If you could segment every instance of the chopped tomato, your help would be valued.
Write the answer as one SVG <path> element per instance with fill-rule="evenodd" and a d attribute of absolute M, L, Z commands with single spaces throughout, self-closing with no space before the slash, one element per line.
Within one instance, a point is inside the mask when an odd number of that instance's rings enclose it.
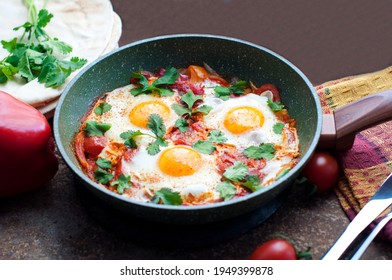
<path fill-rule="evenodd" d="M 106 137 L 98 136 L 91 136 L 93 137 L 88 137 L 84 138 L 84 144 L 83 142 L 84 152 L 94 157 L 98 156 L 106 145 L 107 145 L 108 141 Z"/>
<path fill-rule="evenodd" d="M 229 85 L 229 84 L 226 80 L 221 77 L 217 76 L 210 76 L 207 78 L 213 82 L 220 84 L 221 86 L 228 87 Z"/>
<path fill-rule="evenodd" d="M 266 91 L 271 91 L 273 95 L 273 101 L 275 102 L 279 102 L 281 101 L 280 96 L 279 90 L 277 88 L 274 84 L 263 84 L 258 88 L 256 89 L 255 94 L 260 94 Z"/>

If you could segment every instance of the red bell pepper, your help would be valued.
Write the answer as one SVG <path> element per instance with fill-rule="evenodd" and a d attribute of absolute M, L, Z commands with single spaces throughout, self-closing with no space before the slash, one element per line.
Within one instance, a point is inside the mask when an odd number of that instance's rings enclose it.
<path fill-rule="evenodd" d="M 54 152 L 54 145 L 50 126 L 47 120 L 43 114 L 33 107 L 0 90 L 0 197 L 9 196 L 35 189 L 43 185 L 53 178 L 58 169 L 58 162 Z"/>

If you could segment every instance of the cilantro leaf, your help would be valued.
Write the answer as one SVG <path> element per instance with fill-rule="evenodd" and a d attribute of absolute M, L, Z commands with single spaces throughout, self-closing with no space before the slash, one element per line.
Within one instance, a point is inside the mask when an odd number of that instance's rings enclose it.
<path fill-rule="evenodd" d="M 201 113 L 205 115 L 209 113 L 213 108 L 213 107 L 206 105 L 202 105 L 198 107 L 191 113 Z"/>
<path fill-rule="evenodd" d="M 225 201 L 231 199 L 236 194 L 237 190 L 235 186 L 235 185 L 228 181 L 225 181 L 217 185 L 217 190 L 220 196 L 220 197 L 224 198 Z"/>
<path fill-rule="evenodd" d="M 227 137 L 224 134 L 224 133 L 218 130 L 211 130 L 209 134 L 209 138 L 206 140 L 199 140 L 192 145 L 193 148 L 197 151 L 204 154 L 212 154 L 216 149 L 215 144 L 214 146 L 212 142 L 220 144 L 223 143 L 227 141 Z"/>
<path fill-rule="evenodd" d="M 162 137 L 165 135 L 166 131 L 165 124 L 164 126 L 163 119 L 157 114 L 151 114 L 148 118 L 148 120 L 147 127 L 150 128 L 153 133 L 158 137 Z"/>
<path fill-rule="evenodd" d="M 94 110 L 94 113 L 98 115 L 102 115 L 104 113 L 108 112 L 112 107 L 109 103 L 105 102 L 101 102 Z"/>
<path fill-rule="evenodd" d="M 190 113 L 189 109 L 186 108 L 178 104 L 172 104 L 171 107 L 175 112 L 177 115 L 182 116 L 187 115 L 185 114 L 190 114 Z"/>
<path fill-rule="evenodd" d="M 193 92 L 194 91 L 188 90 L 187 93 L 181 96 L 181 100 L 185 102 L 187 105 L 189 110 L 191 111 L 193 107 L 195 102 L 199 100 L 203 100 L 204 99 L 200 96 L 196 96 Z"/>
<path fill-rule="evenodd" d="M 238 81 L 229 87 L 230 92 L 232 92 L 236 95 L 243 95 L 246 87 L 247 86 L 247 82 L 242 80 L 240 81 Z"/>
<path fill-rule="evenodd" d="M 164 136 L 166 132 L 166 128 L 161 117 L 157 114 L 151 114 L 148 118 L 148 120 L 147 127 L 152 131 L 156 138 L 155 142 L 150 143 L 147 148 L 147 152 L 151 155 L 154 155 L 160 152 L 160 146 L 168 146 L 168 144 L 163 137 L 165 137 Z"/>
<path fill-rule="evenodd" d="M 274 133 L 278 134 L 282 134 L 282 131 L 285 125 L 284 123 L 276 123 L 275 125 L 274 123 L 273 129 Z"/>
<path fill-rule="evenodd" d="M 215 94 L 215 96 L 225 101 L 226 101 L 230 98 L 230 94 L 232 93 L 236 95 L 243 95 L 246 87 L 247 86 L 247 82 L 245 81 L 239 81 L 234 84 L 228 87 L 221 86 L 217 86 L 214 88 Z"/>
<path fill-rule="evenodd" d="M 253 192 L 260 190 L 263 187 L 261 186 L 260 185 L 260 180 L 258 176 L 254 175 L 249 175 L 245 177 L 245 182 L 241 182 L 241 185 L 247 188 Z"/>
<path fill-rule="evenodd" d="M 110 160 L 105 160 L 107 159 L 101 158 L 100 157 L 96 160 L 96 164 L 103 169 L 110 169 L 112 167 L 111 162 Z"/>
<path fill-rule="evenodd" d="M 236 161 L 232 166 L 226 169 L 223 175 L 226 178 L 232 181 L 237 182 L 238 182 L 244 179 L 249 170 L 249 167 L 241 162 L 242 161 Z"/>
<path fill-rule="evenodd" d="M 182 199 L 179 193 L 177 192 L 175 192 L 168 188 L 162 188 L 162 189 L 155 191 L 155 194 L 152 200 L 152 202 L 157 204 L 174 205 L 181 205 L 182 203 Z"/>
<path fill-rule="evenodd" d="M 271 100 L 273 99 L 268 98 L 267 103 L 271 110 L 274 111 L 279 111 L 283 109 L 284 107 L 284 105 L 280 102 L 275 102 Z"/>
<path fill-rule="evenodd" d="M 2 40 L 1 43 L 4 49 L 5 49 L 10 53 L 12 53 L 17 47 L 17 38 L 13 38 L 12 40 L 8 41 Z"/>
<path fill-rule="evenodd" d="M 134 78 L 139 79 L 140 87 L 135 88 L 131 89 L 130 93 L 135 96 L 142 94 L 149 94 L 153 92 L 157 92 L 162 96 L 170 96 L 174 94 L 174 92 L 167 88 L 161 87 L 173 84 L 177 79 L 179 77 L 179 73 L 177 69 L 173 67 L 167 68 L 164 75 L 157 79 L 149 85 L 147 78 L 143 75 L 142 75 L 141 71 L 137 72 L 134 72 L 130 75 Z"/>
<path fill-rule="evenodd" d="M 8 80 L 12 80 L 13 76 L 18 72 L 18 68 L 13 66 L 13 65 L 5 61 L 0 61 L 0 83 L 4 83 Z"/>
<path fill-rule="evenodd" d="M 230 95 L 230 89 L 226 87 L 222 86 L 216 86 L 215 89 L 215 96 L 225 101 L 227 101 L 229 99 Z"/>
<path fill-rule="evenodd" d="M 106 171 L 99 167 L 94 171 L 94 176 L 97 181 L 105 185 L 106 184 L 113 178 L 113 175 L 110 173 Z"/>
<path fill-rule="evenodd" d="M 124 141 L 125 139 L 124 145 L 130 148 L 137 148 L 137 145 L 134 139 L 133 138 L 137 136 L 144 135 L 146 135 L 139 130 L 135 131 L 129 130 L 128 131 L 121 133 L 120 136 Z"/>
<path fill-rule="evenodd" d="M 163 76 L 162 76 L 156 80 L 152 83 L 152 86 L 166 85 L 170 85 L 174 83 L 180 75 L 177 69 L 173 67 L 169 67 L 171 68 L 167 68 Z"/>
<path fill-rule="evenodd" d="M 206 140 L 199 140 L 192 145 L 193 149 L 194 149 L 199 152 L 205 154 L 212 154 L 216 149 L 216 148 L 210 141 Z"/>
<path fill-rule="evenodd" d="M 178 119 L 175 123 L 175 126 L 182 132 L 188 131 L 187 130 L 189 125 L 187 120 L 183 118 Z"/>
<path fill-rule="evenodd" d="M 38 14 L 38 18 L 37 27 L 42 28 L 43 28 L 50 22 L 53 17 L 54 16 L 45 9 L 41 9 Z"/>
<path fill-rule="evenodd" d="M 114 186 L 118 185 L 117 186 L 117 191 L 119 194 L 123 194 L 125 189 L 130 188 L 131 186 L 130 180 L 130 176 L 125 176 L 124 174 L 120 174 L 119 179 L 114 181 L 109 185 Z"/>
<path fill-rule="evenodd" d="M 221 144 L 227 141 L 228 140 L 227 138 L 222 131 L 216 130 L 211 130 L 209 134 L 209 139 L 207 139 L 211 142 L 213 142 Z"/>
<path fill-rule="evenodd" d="M 95 121 L 86 121 L 85 124 L 86 124 L 84 128 L 82 129 L 86 132 L 86 136 L 88 137 L 95 136 L 103 136 L 105 132 L 109 130 L 111 126 L 110 124 L 103 123 L 99 123 Z"/>
<path fill-rule="evenodd" d="M 248 157 L 253 159 L 257 159 L 258 160 L 263 158 L 268 159 L 272 159 L 274 156 L 276 150 L 275 149 L 273 144 L 269 143 L 263 143 L 258 146 L 251 146 L 247 148 L 243 151 L 243 154 Z"/>
<path fill-rule="evenodd" d="M 168 144 L 163 138 L 158 137 L 155 141 L 149 144 L 147 148 L 147 151 L 149 155 L 155 155 L 160 152 L 160 146 L 161 146 L 165 147 L 169 145 Z"/>

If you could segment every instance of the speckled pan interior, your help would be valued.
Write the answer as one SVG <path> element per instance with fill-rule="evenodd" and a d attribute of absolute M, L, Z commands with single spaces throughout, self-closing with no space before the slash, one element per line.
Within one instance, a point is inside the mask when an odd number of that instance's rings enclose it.
<path fill-rule="evenodd" d="M 61 154 L 68 165 L 74 173 L 77 179 L 84 184 L 91 194 L 99 197 L 102 201 L 111 205 L 124 212 L 147 220 L 178 224 L 208 223 L 226 219 L 246 213 L 260 207 L 278 195 L 292 183 L 313 152 L 319 139 L 321 127 L 321 108 L 316 94 L 312 85 L 301 71 L 284 58 L 265 48 L 246 42 L 231 38 L 209 35 L 182 34 L 158 37 L 129 44 L 93 62 L 74 78 L 64 91 L 59 101 L 54 118 L 54 135 Z M 265 83 L 274 83 L 280 90 L 282 101 L 287 107 L 291 116 L 296 119 L 301 147 L 301 159 L 298 165 L 276 183 L 256 193 L 234 200 L 210 205 L 186 207 L 182 206 L 170 206 L 136 202 L 125 199 L 105 189 L 87 178 L 80 169 L 72 148 L 72 140 L 80 125 L 80 119 L 89 109 L 96 97 L 114 89 L 128 84 L 131 72 L 139 69 L 152 70 L 162 67 L 186 67 L 191 64 L 201 65 L 205 62 L 225 77 L 237 77 L 243 80 L 252 81 L 256 86 Z"/>

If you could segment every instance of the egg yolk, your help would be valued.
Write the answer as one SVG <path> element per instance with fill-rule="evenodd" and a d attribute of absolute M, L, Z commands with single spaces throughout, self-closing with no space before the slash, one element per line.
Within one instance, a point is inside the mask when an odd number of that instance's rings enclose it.
<path fill-rule="evenodd" d="M 262 113 L 255 108 L 247 106 L 237 107 L 232 109 L 228 111 L 227 115 L 225 116 L 224 123 L 225 127 L 231 132 L 235 134 L 239 134 L 247 131 L 253 129 L 258 128 L 262 126 L 264 122 L 264 117 Z"/>
<path fill-rule="evenodd" d="M 186 176 L 194 174 L 202 165 L 202 158 L 200 154 L 194 150 L 190 148 L 182 146 L 176 146 L 168 149 L 162 152 L 158 162 L 159 167 L 161 171 L 168 175 L 176 177 L 182 176 Z"/>
<path fill-rule="evenodd" d="M 147 101 L 149 102 L 144 102 L 137 105 L 133 108 L 129 114 L 129 118 L 131 122 L 132 123 L 137 126 L 143 128 L 147 128 L 148 118 L 151 114 L 157 114 L 164 120 L 168 119 L 168 118 L 170 114 L 170 108 L 164 104 L 160 102 L 156 101 Z"/>

